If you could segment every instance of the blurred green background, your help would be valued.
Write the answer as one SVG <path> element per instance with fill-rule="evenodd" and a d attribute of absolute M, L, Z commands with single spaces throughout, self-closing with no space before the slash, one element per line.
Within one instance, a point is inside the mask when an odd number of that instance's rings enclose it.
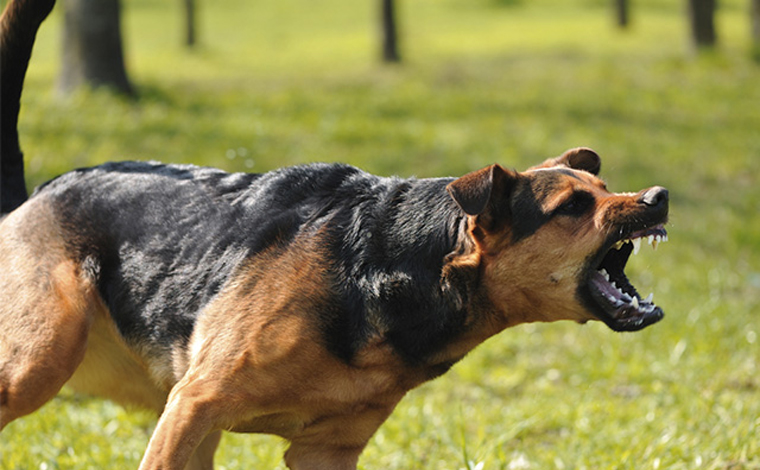
<path fill-rule="evenodd" d="M 101 89 L 62 97 L 56 91 L 62 19 L 60 4 L 40 30 L 23 97 L 20 130 L 30 186 L 71 169 L 112 160 L 149 159 L 217 166 L 229 171 L 265 171 L 279 166 L 314 161 L 344 161 L 378 174 L 425 177 L 463 174 L 496 161 L 520 170 L 574 146 L 591 146 L 603 156 L 603 175 L 613 191 L 635 191 L 658 183 L 671 189 L 670 241 L 655 252 L 646 249 L 628 264 L 630 277 L 644 295 L 651 291 L 666 313 L 664 321 L 636 334 L 615 334 L 601 324 L 525 325 L 508 330 L 479 348 L 444 377 L 411 392 L 371 442 L 359 463 L 365 469 L 760 469 L 760 66 L 751 60 L 748 1 L 722 0 L 717 16 L 718 47 L 696 53 L 690 45 L 684 2 L 660 0 L 632 1 L 632 24 L 624 31 L 614 25 L 611 2 L 596 0 L 399 0 L 402 64 L 384 65 L 379 60 L 377 2 L 336 0 L 220 1 L 199 3 L 199 45 L 191 51 L 182 46 L 181 4 L 174 0 L 125 0 L 122 14 L 127 67 L 140 99 L 130 100 Z M 65 392 L 37 413 L 12 423 L 0 436 L 0 469 L 76 469 L 137 468 L 154 423 L 150 416 Z M 216 458 L 219 469 L 280 468 L 284 442 L 269 436 L 226 435 Z"/>

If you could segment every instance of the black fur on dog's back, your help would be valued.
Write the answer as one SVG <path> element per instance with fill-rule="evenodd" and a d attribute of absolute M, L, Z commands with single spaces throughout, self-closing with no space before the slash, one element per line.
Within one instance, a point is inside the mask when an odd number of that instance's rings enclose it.
<path fill-rule="evenodd" d="M 465 316 L 460 305 L 442 289 L 440 274 L 445 257 L 458 247 L 463 216 L 445 189 L 451 178 L 417 180 L 378 177 L 341 164 L 316 164 L 283 169 L 264 174 L 229 174 L 216 169 L 149 163 L 112 163 L 63 175 L 40 188 L 34 196 L 49 199 L 69 237 L 72 251 L 97 279 L 98 288 L 121 334 L 129 341 L 151 349 L 169 349 L 176 341 L 186 343 L 199 313 L 216 296 L 244 262 L 273 247 L 285 248 L 297 238 L 314 236 L 330 261 L 336 301 L 322 312 L 322 336 L 328 349 L 348 363 L 370 336 L 380 334 L 388 338 L 394 349 L 411 364 L 421 361 L 461 329 Z"/>

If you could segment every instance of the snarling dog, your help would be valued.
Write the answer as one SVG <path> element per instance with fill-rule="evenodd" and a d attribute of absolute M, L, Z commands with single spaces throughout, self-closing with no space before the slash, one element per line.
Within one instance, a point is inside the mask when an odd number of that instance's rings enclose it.
<path fill-rule="evenodd" d="M 653 244 L 664 239 L 669 195 L 661 186 L 626 194 L 610 193 L 598 177 L 600 158 L 593 150 L 579 147 L 521 173 L 495 164 L 458 178 L 410 179 L 377 177 L 343 164 L 320 164 L 287 168 L 263 174 L 230 174 L 210 168 L 135 162 L 115 163 L 73 171 L 48 182 L 0 222 L 0 427 L 41 407 L 66 384 L 78 391 L 153 410 L 160 416 L 140 469 L 209 469 L 222 431 L 272 433 L 291 441 L 284 458 L 291 469 L 354 469 L 361 450 L 408 390 L 440 375 L 487 338 L 519 323 L 600 320 L 616 331 L 636 331 L 661 319 L 663 310 L 637 292 L 623 272 L 628 259 L 645 238 Z"/>
<path fill-rule="evenodd" d="M 220 430 L 277 434 L 292 442 L 285 459 L 292 469 L 353 469 L 364 445 L 408 390 L 443 373 L 483 340 L 509 327 L 523 322 L 600 319 L 614 330 L 638 330 L 662 318 L 661 309 L 637 293 L 624 274 L 625 263 L 642 239 L 662 240 L 668 208 L 668 191 L 657 186 L 634 194 L 612 194 L 595 175 L 601 162 L 589 149 L 577 149 L 521 174 L 495 164 L 457 179 L 383 179 L 344 165 L 305 165 L 261 174 L 230 174 L 214 169 L 146 163 L 115 163 L 68 173 L 46 184 L 0 225 L 0 425 L 38 409 L 63 386 L 155 410 L 161 416 L 142 463 L 141 469 L 182 469 L 195 457 L 197 468 L 209 468 Z"/>

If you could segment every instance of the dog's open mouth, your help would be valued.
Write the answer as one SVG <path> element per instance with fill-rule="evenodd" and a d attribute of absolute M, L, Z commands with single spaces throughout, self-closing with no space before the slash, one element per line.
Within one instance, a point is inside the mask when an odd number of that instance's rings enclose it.
<path fill-rule="evenodd" d="M 663 310 L 653 303 L 653 294 L 649 294 L 646 298 L 642 298 L 626 276 L 624 269 L 631 254 L 637 254 L 643 244 L 649 244 L 656 250 L 657 244 L 667 240 L 667 233 L 662 224 L 634 232 L 614 242 L 601 259 L 591 271 L 587 284 L 592 302 L 599 318 L 615 331 L 637 331 L 660 320 L 663 316 Z"/>

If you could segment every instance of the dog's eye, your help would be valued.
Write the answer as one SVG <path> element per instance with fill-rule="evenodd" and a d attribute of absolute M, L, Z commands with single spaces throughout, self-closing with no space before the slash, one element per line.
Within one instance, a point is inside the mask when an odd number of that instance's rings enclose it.
<path fill-rule="evenodd" d="M 587 212 L 590 209 L 594 202 L 594 198 L 591 194 L 583 192 L 576 192 L 566 201 L 555 210 L 555 214 L 576 217 L 580 216 Z"/>

